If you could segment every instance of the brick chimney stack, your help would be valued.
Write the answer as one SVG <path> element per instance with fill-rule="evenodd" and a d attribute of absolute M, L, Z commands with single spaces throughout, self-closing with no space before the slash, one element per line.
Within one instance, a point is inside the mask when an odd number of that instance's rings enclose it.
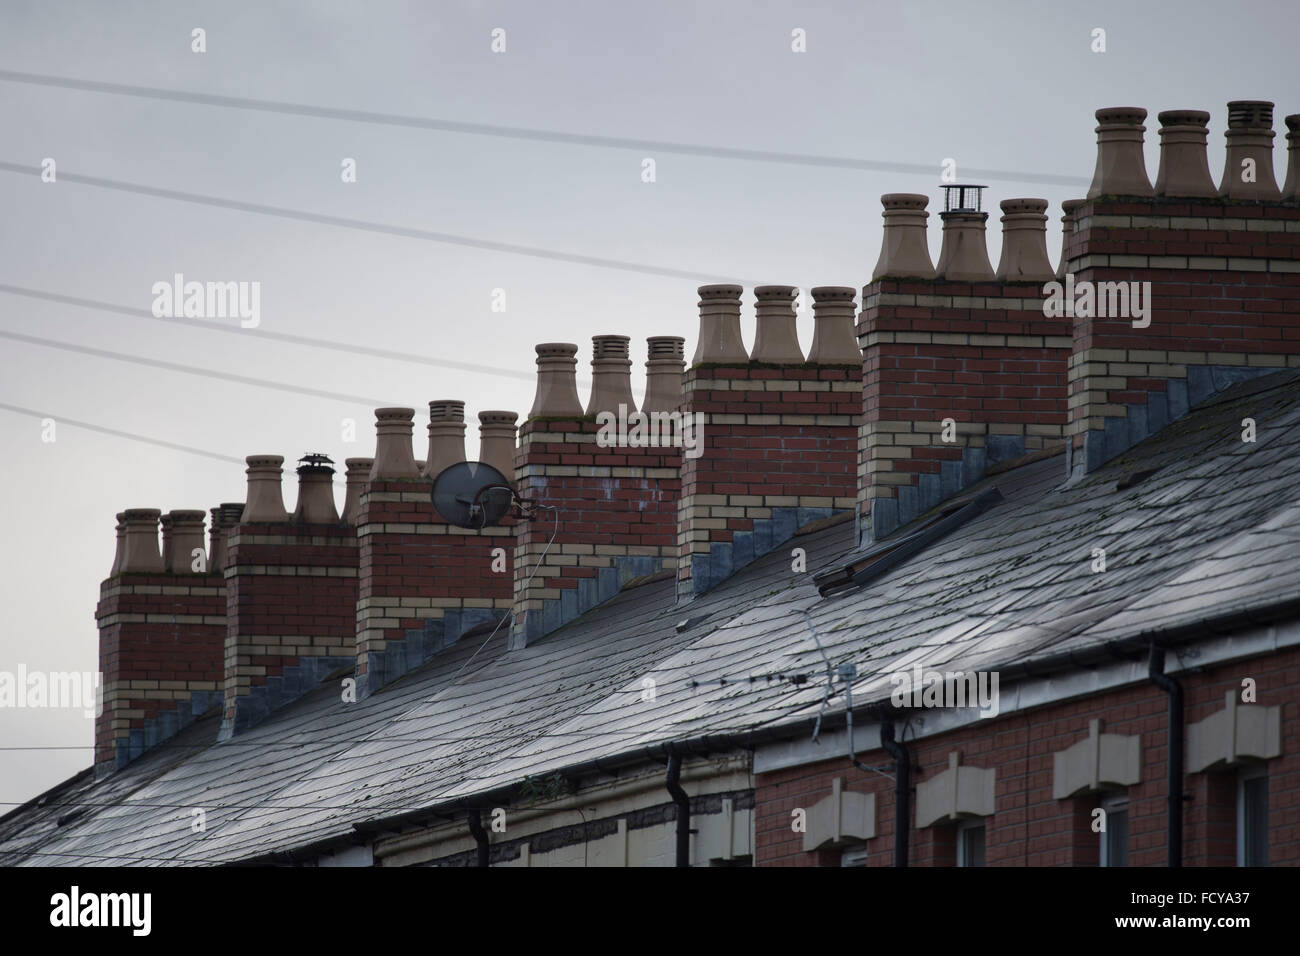
<path fill-rule="evenodd" d="M 959 208 L 943 213 L 944 241 L 936 277 L 925 268 L 924 196 L 883 196 L 887 251 L 898 248 L 889 233 L 905 228 L 910 257 L 884 255 L 872 282 L 864 288 L 856 335 L 862 351 L 863 420 L 859 449 L 858 513 L 860 534 L 868 541 L 883 538 L 981 479 L 990 465 L 1061 445 L 1067 420 L 1066 363 L 1071 344 L 1069 320 L 1043 316 L 1041 282 L 1053 278 L 1046 251 L 1044 200 L 1018 199 L 1004 201 L 1004 246 L 997 279 L 988 263 L 984 230 L 986 214 L 976 211 L 967 187 L 959 189 Z M 900 228 L 899 211 L 908 214 Z"/>
<path fill-rule="evenodd" d="M 173 735 L 209 710 L 219 699 L 225 636 L 225 595 L 221 576 L 192 554 L 197 549 L 203 555 L 203 511 L 172 511 L 165 515 L 154 509 L 129 509 L 118 516 L 118 545 L 113 568 L 102 586 L 96 611 L 103 709 L 96 719 L 95 765 L 98 774 L 112 772 Z M 159 551 L 159 519 L 164 527 L 164 547 Z"/>
<path fill-rule="evenodd" d="M 758 323 L 753 357 L 744 353 L 739 324 L 741 286 L 711 285 L 699 288 L 700 341 L 683 383 L 683 411 L 700 422 L 697 452 L 683 456 L 677 521 L 679 602 L 708 591 L 754 559 L 785 544 L 802 527 L 853 508 L 856 440 L 861 411 L 860 372 L 855 348 L 845 365 L 843 339 L 852 315 L 836 287 L 819 287 L 815 309 L 820 339 L 816 362 L 805 361 L 794 331 L 793 286 L 764 286 L 756 289 Z"/>
<path fill-rule="evenodd" d="M 279 707 L 314 689 L 326 676 L 352 664 L 358 552 L 355 530 L 339 521 L 332 493 L 332 470 L 328 463 L 305 462 L 299 469 L 299 503 L 292 517 L 284 509 L 282 489 L 283 456 L 257 455 L 247 457 L 248 496 L 239 524 L 227 532 L 225 569 L 227 624 L 223 719 L 219 737 L 224 740 L 253 726 Z"/>
<path fill-rule="evenodd" d="M 1162 112 L 1162 148 L 1158 198 L 1143 186 L 1146 170 L 1132 165 L 1140 158 L 1142 110 L 1130 107 L 1097 111 L 1104 131 L 1124 120 L 1129 165 L 1125 175 L 1093 187 L 1087 203 L 1076 211 L 1076 227 L 1066 247 L 1076 270 L 1074 286 L 1095 289 L 1094 305 L 1075 310 L 1070 371 L 1070 474 L 1078 479 L 1185 414 L 1188 409 L 1241 380 L 1300 364 L 1300 336 L 1291 317 L 1300 285 L 1300 209 L 1279 203 L 1271 159 L 1271 103 L 1239 100 L 1228 104 L 1227 159 L 1218 195 L 1207 195 L 1208 168 L 1202 132 L 1209 115 L 1195 109 Z M 1105 158 L 1113 144 L 1099 135 L 1098 170 L 1112 167 Z M 1254 182 L 1242 181 L 1242 160 L 1253 160 Z"/>
<path fill-rule="evenodd" d="M 631 397 L 629 339 L 618 334 L 593 337 L 592 390 L 585 413 L 576 388 L 576 344 L 546 343 L 537 346 L 538 383 L 534 405 L 520 431 L 516 473 L 518 494 L 552 508 L 519 525 L 516 542 L 515 601 L 510 647 L 519 648 L 534 642 L 638 580 L 675 567 L 675 517 L 682 449 L 670 443 L 680 433 L 666 422 L 642 423 Z M 660 396 L 672 391 L 661 378 L 657 386 Z M 651 360 L 671 363 L 672 359 L 653 354 Z M 655 369 L 661 377 L 669 372 L 666 364 Z"/>
<path fill-rule="evenodd" d="M 376 409 L 376 454 L 355 510 L 360 569 L 354 632 L 359 697 L 367 697 L 427 661 L 475 627 L 497 620 L 508 612 L 512 595 L 513 519 L 478 530 L 453 526 L 432 507 L 433 480 L 447 467 L 465 461 L 464 402 L 446 399 L 430 402 L 429 449 L 420 475 L 412 452 L 413 408 Z M 482 412 L 487 449 L 498 462 L 509 457 L 514 445 L 512 412 Z M 350 460 L 359 473 L 365 460 Z"/>

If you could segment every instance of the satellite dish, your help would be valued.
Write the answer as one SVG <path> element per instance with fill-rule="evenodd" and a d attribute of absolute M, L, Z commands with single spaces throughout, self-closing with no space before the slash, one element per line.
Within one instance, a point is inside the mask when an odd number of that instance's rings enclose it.
<path fill-rule="evenodd" d="M 441 516 L 455 526 L 476 529 L 498 524 L 509 511 L 514 501 L 514 490 L 504 475 L 491 465 L 481 462 L 462 462 L 449 466 L 437 475 L 431 491 L 432 504 Z"/>

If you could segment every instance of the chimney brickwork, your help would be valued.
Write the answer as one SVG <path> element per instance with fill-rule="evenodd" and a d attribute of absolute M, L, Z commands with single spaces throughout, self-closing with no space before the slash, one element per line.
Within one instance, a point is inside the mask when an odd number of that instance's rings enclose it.
<path fill-rule="evenodd" d="M 102 710 L 95 718 L 95 767 L 101 773 L 117 769 L 179 732 L 220 702 L 226 622 L 226 600 L 223 578 L 210 564 L 203 543 L 203 511 L 174 511 L 164 515 L 153 509 L 130 509 L 118 516 L 119 530 L 117 556 L 109 578 L 102 583 L 96 613 L 99 634 Z M 163 550 L 158 549 L 160 517 L 166 530 Z M 201 562 L 192 555 L 195 548 L 204 556 Z"/>
<path fill-rule="evenodd" d="M 680 428 L 669 418 L 682 371 L 681 340 L 667 337 L 649 339 L 647 422 L 638 430 L 639 419 L 631 397 L 629 339 L 612 334 L 593 338 L 592 391 L 585 414 L 576 389 L 576 345 L 558 342 L 537 345 L 538 382 L 535 403 L 520 431 L 516 476 L 519 496 L 557 510 L 540 510 L 533 519 L 520 524 L 516 540 L 515 603 L 511 647 L 526 646 L 612 596 L 632 582 L 676 567 L 676 512 L 680 486 Z"/>
<path fill-rule="evenodd" d="M 856 333 L 862 350 L 863 412 L 859 449 L 858 508 L 860 533 L 869 540 L 882 538 L 981 479 L 991 465 L 1062 444 L 1067 423 L 1065 373 L 1071 345 L 1069 320 L 1044 318 L 1040 285 L 1054 276 L 1046 253 L 1045 200 L 1015 199 L 1002 202 L 1004 231 L 1002 258 L 996 273 L 987 260 L 983 214 L 966 210 L 944 213 L 944 250 L 938 270 L 930 270 L 925 237 L 926 196 L 890 193 L 882 198 L 885 225 L 881 257 L 864 294 Z"/>
<path fill-rule="evenodd" d="M 299 468 L 299 502 L 293 517 L 284 509 L 281 484 L 283 457 L 258 454 L 247 459 L 248 497 L 238 525 L 228 531 L 225 543 L 226 559 L 227 635 L 225 651 L 224 712 L 220 736 L 223 740 L 259 722 L 277 708 L 314 689 L 328 674 L 353 664 L 358 555 L 356 530 L 336 517 L 331 481 L 333 470 L 324 464 L 306 464 Z"/>
<path fill-rule="evenodd" d="M 464 460 L 464 402 L 448 400 L 430 402 L 429 450 L 418 475 L 412 445 L 414 409 L 377 409 L 378 441 L 369 479 L 360 491 L 356 514 L 360 576 L 354 623 L 359 697 L 366 697 L 421 664 L 477 626 L 495 622 L 508 613 L 512 598 L 513 518 L 507 517 L 501 525 L 475 529 L 452 526 L 434 509 L 431 498 L 434 478 L 446 467 Z M 480 459 L 490 461 L 511 478 L 515 415 L 511 412 L 482 412 Z"/>
<path fill-rule="evenodd" d="M 1133 155 L 1119 163 L 1105 155 L 1114 143 L 1099 135 L 1098 176 L 1086 202 L 1075 211 L 1075 227 L 1065 246 L 1075 286 L 1096 289 L 1094 314 L 1073 316 L 1074 346 L 1069 365 L 1070 471 L 1076 477 L 1093 470 L 1228 386 L 1251 377 L 1300 365 L 1300 205 L 1281 201 L 1272 167 L 1272 104 L 1247 101 L 1229 104 L 1224 178 L 1218 190 L 1213 187 L 1204 150 L 1209 113 L 1189 110 L 1162 112 L 1160 171 L 1154 191 L 1142 191 L 1134 162 L 1140 161 L 1144 111 L 1133 107 L 1098 111 L 1099 129 L 1126 124 L 1125 150 Z M 1146 316 L 1132 316 L 1131 293 L 1150 282 Z M 1129 171 L 1114 181 L 1103 173 L 1119 164 Z M 1296 152 L 1292 150 L 1290 176 L 1295 177 Z"/>
<path fill-rule="evenodd" d="M 745 351 L 740 334 L 741 286 L 712 285 L 699 288 L 700 338 L 694 360 L 683 381 L 683 412 L 701 418 L 699 455 L 683 457 L 677 527 L 679 602 L 710 590 L 741 567 L 790 540 L 801 527 L 853 509 L 857 434 L 861 416 L 860 354 L 846 342 L 852 326 L 852 288 L 822 287 L 813 290 L 818 337 L 812 350 L 818 362 L 805 361 L 796 336 L 793 303 L 796 290 L 788 286 L 765 286 L 755 289 L 758 318 L 753 361 Z"/>

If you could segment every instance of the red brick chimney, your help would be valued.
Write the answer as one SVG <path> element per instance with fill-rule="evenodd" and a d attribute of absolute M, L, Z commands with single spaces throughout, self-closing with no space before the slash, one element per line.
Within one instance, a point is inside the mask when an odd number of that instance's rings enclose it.
<path fill-rule="evenodd" d="M 220 701 L 225 637 L 225 592 L 221 577 L 210 565 L 204 548 L 203 511 L 173 511 L 161 516 L 164 538 L 159 552 L 159 510 L 132 509 L 119 514 L 116 558 L 108 579 L 103 582 L 96 612 L 99 635 L 103 709 L 96 719 L 95 765 L 98 773 L 117 769 L 174 735 Z"/>
<path fill-rule="evenodd" d="M 432 482 L 449 466 L 466 460 L 464 403 L 453 399 L 429 402 L 428 450 L 418 471 L 412 448 L 413 409 L 405 408 L 376 409 L 377 445 L 368 481 L 359 498 L 356 521 L 360 548 L 360 580 L 355 615 L 355 640 L 359 694 L 366 697 L 416 667 L 475 627 L 496 621 L 509 612 L 512 596 L 513 518 L 482 529 L 461 528 L 448 523 L 432 506 Z M 480 457 L 511 477 L 514 442 L 514 412 L 481 412 Z"/>
<path fill-rule="evenodd" d="M 864 417 L 859 451 L 859 528 L 869 541 L 884 537 L 982 478 L 990 465 L 1062 444 L 1066 422 L 1066 363 L 1071 346 L 1069 320 L 1044 317 L 1040 285 L 1054 276 L 1046 249 L 1046 202 L 1036 198 L 1003 201 L 1003 250 L 996 272 L 989 263 L 984 232 L 987 215 L 978 209 L 978 187 L 953 187 L 957 207 L 944 212 L 943 247 L 937 271 L 930 267 L 925 235 L 926 196 L 911 194 L 885 194 L 882 252 L 871 283 L 865 287 L 856 335 L 863 351 Z"/>
<path fill-rule="evenodd" d="M 631 394 L 629 339 L 623 335 L 593 337 L 592 390 L 585 412 L 576 389 L 576 344 L 548 343 L 537 346 L 538 383 L 534 405 L 521 429 L 516 473 L 518 494 L 550 508 L 519 524 L 516 546 L 515 603 L 510 646 L 525 647 L 636 581 L 675 567 L 676 518 L 682 433 L 672 407 L 674 367 L 680 382 L 680 340 L 660 337 L 649 341 L 647 408 L 638 413 Z"/>
<path fill-rule="evenodd" d="M 355 529 L 339 521 L 333 498 L 331 462 L 323 456 L 306 456 L 298 469 L 299 497 L 293 516 L 284 508 L 281 482 L 283 458 L 274 454 L 247 457 L 248 497 L 238 524 L 227 532 L 225 565 L 227 625 L 223 720 L 219 738 L 226 739 L 256 724 L 277 708 L 314 689 L 327 675 L 353 664 L 358 549 Z"/>
<path fill-rule="evenodd" d="M 1132 107 L 1099 110 L 1097 174 L 1086 203 L 1075 211 L 1075 226 L 1067 245 L 1078 303 L 1072 308 L 1073 348 L 1070 363 L 1070 467 L 1075 478 L 1098 467 L 1226 387 L 1244 379 L 1300 364 L 1300 207 L 1281 203 L 1272 168 L 1272 104 L 1258 101 L 1229 102 L 1225 173 L 1217 190 L 1210 179 L 1205 152 L 1207 113 L 1188 109 L 1161 113 L 1161 157 L 1156 189 L 1144 188 L 1145 168 L 1140 167 L 1144 110 Z"/>
<path fill-rule="evenodd" d="M 710 589 L 751 561 L 784 544 L 803 526 L 851 510 L 854 500 L 857 432 L 861 416 L 860 354 L 851 343 L 852 289 L 825 286 L 813 289 L 816 335 L 810 360 L 805 360 L 795 332 L 794 286 L 756 287 L 757 323 L 753 353 L 747 355 L 740 336 L 740 285 L 710 285 L 699 288 L 700 332 L 696 353 L 683 381 L 683 411 L 695 423 L 695 448 L 685 453 L 681 465 L 681 496 L 678 508 L 678 600 L 687 600 Z"/>

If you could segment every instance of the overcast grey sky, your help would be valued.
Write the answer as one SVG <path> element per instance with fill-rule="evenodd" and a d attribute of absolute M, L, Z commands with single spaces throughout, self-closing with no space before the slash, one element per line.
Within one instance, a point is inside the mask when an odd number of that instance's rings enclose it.
<path fill-rule="evenodd" d="M 0 292 L 0 331 L 416 407 L 444 397 L 465 400 L 473 456 L 480 409 L 529 409 L 535 343 L 573 340 L 586 363 L 593 333 L 632 335 L 635 392 L 641 394 L 646 335 L 682 334 L 694 350 L 696 286 L 710 279 L 863 286 L 878 256 L 882 192 L 927 192 L 935 211 L 941 161 L 955 158 L 959 179 L 989 182 L 990 257 L 998 262 L 997 202 L 1022 195 L 1050 199 L 1049 251 L 1058 256 L 1060 201 L 1082 195 L 1094 163 L 1094 109 L 1123 104 L 1148 108 L 1148 169 L 1156 177 L 1156 111 L 1181 107 L 1211 110 L 1210 167 L 1218 180 L 1228 99 L 1274 99 L 1279 180 L 1285 171 L 1283 114 L 1299 111 L 1293 3 L 1111 2 L 874 3 L 861 0 L 658 2 L 78 2 L 7 0 L 0 9 L 0 70 L 498 126 L 908 164 L 918 172 L 881 172 L 445 132 L 71 90 L 0 80 L 0 160 L 30 171 L 0 171 L 0 283 L 148 311 L 152 285 L 179 272 L 192 279 L 261 282 L 261 326 L 233 335 Z M 95 600 L 112 561 L 114 514 L 127 507 L 205 508 L 244 497 L 242 466 L 74 427 L 73 420 L 228 455 L 328 453 L 338 460 L 373 452 L 372 406 L 205 378 L 0 337 L 0 403 L 48 413 L 58 422 L 55 442 L 43 443 L 41 419 L 0 408 L 0 670 L 90 671 L 96 668 Z M 0 750 L 0 801 L 25 800 L 89 764 L 93 724 L 77 711 L 0 710 L 0 745 L 88 749 Z M 698 278 L 676 278 L 274 217 L 78 184 L 76 174 L 435 233 L 675 270 Z M 448 370 L 273 341 L 271 332 L 321 338 L 513 370 L 516 376 Z M 970 175 L 972 169 L 1023 172 L 1023 182 Z M 54 157 L 61 181 L 41 183 L 39 163 Z M 341 183 L 342 158 L 356 158 L 358 182 Z M 357 443 L 341 441 L 341 419 L 357 419 Z M 193 28 L 206 30 L 207 53 L 190 52 Z M 1106 53 L 1090 51 L 1095 27 L 1106 29 Z M 656 160 L 656 182 L 642 183 L 642 159 Z M 806 53 L 791 52 L 793 29 L 806 31 Z M 506 30 L 506 52 L 491 52 L 493 29 Z M 746 293 L 745 339 L 752 343 L 752 294 Z M 506 313 L 490 311 L 496 288 L 506 290 Z M 1070 178 L 1084 185 L 1044 185 L 1033 176 Z M 805 315 L 799 329 L 806 349 L 812 321 Z"/>

